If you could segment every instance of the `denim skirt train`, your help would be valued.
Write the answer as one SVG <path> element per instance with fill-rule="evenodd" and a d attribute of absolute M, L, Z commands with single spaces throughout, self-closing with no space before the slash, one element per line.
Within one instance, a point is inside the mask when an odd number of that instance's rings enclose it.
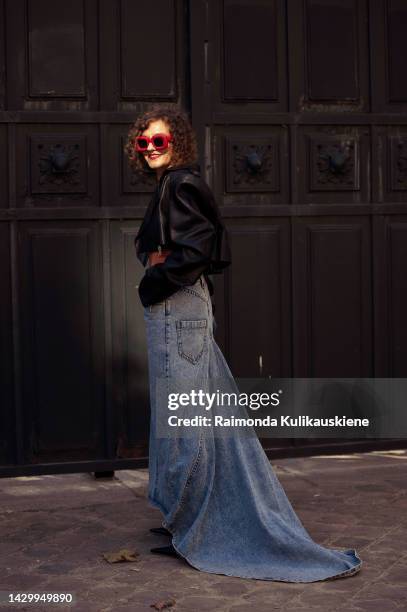
<path fill-rule="evenodd" d="M 182 437 L 161 436 L 157 427 L 158 419 L 169 411 L 157 390 L 157 380 L 193 380 L 201 388 L 213 379 L 227 381 L 227 391 L 238 390 L 226 361 L 214 338 L 214 322 L 210 295 L 205 279 L 202 275 L 194 285 L 183 287 L 164 301 L 144 308 L 148 351 L 151 416 L 149 448 L 149 478 L 148 499 L 150 504 L 162 512 L 162 525 L 171 532 L 173 547 L 192 567 L 205 572 L 245 578 L 291 582 L 311 582 L 348 576 L 360 570 L 362 562 L 354 549 L 329 549 L 314 542 L 303 526 L 291 505 L 257 437 L 235 434 L 223 437 L 216 436 L 212 428 L 195 428 L 194 436 Z"/>

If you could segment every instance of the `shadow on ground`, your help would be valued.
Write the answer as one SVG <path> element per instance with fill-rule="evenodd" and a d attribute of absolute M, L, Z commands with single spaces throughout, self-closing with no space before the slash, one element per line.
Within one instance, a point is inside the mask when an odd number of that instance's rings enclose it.
<path fill-rule="evenodd" d="M 272 464 L 291 502 L 307 530 L 317 542 L 326 546 L 355 548 L 364 563 L 361 571 L 351 577 L 324 582 L 296 584 L 236 578 L 200 572 L 181 559 L 150 554 L 150 547 L 168 544 L 168 538 L 150 533 L 148 528 L 161 525 L 161 512 L 149 506 L 146 498 L 148 470 L 118 471 L 113 478 L 95 480 L 92 474 L 54 475 L 0 479 L 1 499 L 1 561 L 0 588 L 1 592 L 72 593 L 75 600 L 70 606 L 53 604 L 16 604 L 3 607 L 8 610 L 96 612 L 152 611 L 151 604 L 174 598 L 175 606 L 164 609 L 176 612 L 247 612 L 252 609 L 265 610 L 378 611 L 407 610 L 407 450 L 394 450 L 336 456 L 327 456 L 274 460 Z M 138 552 L 137 561 L 111 564 L 104 560 L 103 553 L 117 551 L 123 548 Z"/>

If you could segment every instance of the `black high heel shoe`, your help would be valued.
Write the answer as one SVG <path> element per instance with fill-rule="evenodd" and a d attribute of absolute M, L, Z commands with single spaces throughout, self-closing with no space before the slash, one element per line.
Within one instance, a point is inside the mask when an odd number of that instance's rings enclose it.
<path fill-rule="evenodd" d="M 153 533 L 162 535 L 171 536 L 172 535 L 170 531 L 163 527 L 159 527 L 157 528 L 150 528 L 150 531 Z"/>
<path fill-rule="evenodd" d="M 159 547 L 150 549 L 152 553 L 168 555 L 169 556 L 179 557 L 179 555 L 175 549 L 172 544 L 171 545 L 163 547 Z"/>

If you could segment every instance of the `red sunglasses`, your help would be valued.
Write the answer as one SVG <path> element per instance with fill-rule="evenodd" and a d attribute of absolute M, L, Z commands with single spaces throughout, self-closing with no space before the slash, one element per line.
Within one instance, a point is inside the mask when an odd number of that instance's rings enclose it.
<path fill-rule="evenodd" d="M 135 142 L 135 147 L 137 151 L 142 152 L 147 151 L 150 141 L 156 150 L 163 150 L 168 148 L 168 143 L 173 140 L 172 136 L 165 134 L 157 133 L 150 138 L 146 136 L 140 136 L 136 137 Z"/>

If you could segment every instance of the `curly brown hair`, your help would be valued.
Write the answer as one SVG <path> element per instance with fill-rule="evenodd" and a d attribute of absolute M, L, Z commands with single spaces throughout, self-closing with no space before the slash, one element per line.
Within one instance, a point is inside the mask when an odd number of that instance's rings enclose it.
<path fill-rule="evenodd" d="M 130 165 L 137 171 L 142 172 L 151 171 L 143 155 L 135 150 L 135 138 L 140 135 L 146 129 L 152 121 L 159 120 L 163 120 L 168 126 L 173 138 L 173 154 L 171 160 L 171 166 L 176 166 L 195 163 L 197 160 L 197 147 L 196 138 L 189 119 L 185 113 L 176 108 L 155 105 L 139 116 L 129 131 L 127 140 L 124 150 L 128 157 Z"/>

